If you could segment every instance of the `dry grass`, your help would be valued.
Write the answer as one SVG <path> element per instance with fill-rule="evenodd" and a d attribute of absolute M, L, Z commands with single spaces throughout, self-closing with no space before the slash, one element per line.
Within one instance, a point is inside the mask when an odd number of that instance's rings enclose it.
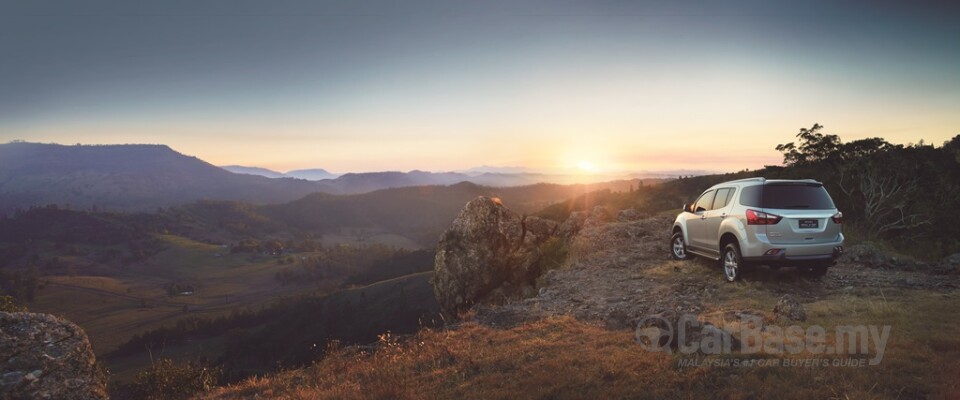
<path fill-rule="evenodd" d="M 878 367 L 697 367 L 681 368 L 678 361 L 687 356 L 650 353 L 635 344 L 631 331 L 612 331 L 564 317 L 539 321 L 505 331 L 467 322 L 457 329 L 444 331 L 424 330 L 417 336 L 400 341 L 385 337 L 375 353 L 358 352 L 355 348 L 337 349 L 329 357 L 308 368 L 251 380 L 211 393 L 208 398 L 369 399 L 570 399 L 593 398 L 869 398 L 958 398 L 960 391 L 956 378 L 960 375 L 960 345 L 957 295 L 917 292 L 885 294 L 883 304 L 872 298 L 834 298 L 811 304 L 808 324 L 892 324 L 893 330 L 886 355 Z"/>

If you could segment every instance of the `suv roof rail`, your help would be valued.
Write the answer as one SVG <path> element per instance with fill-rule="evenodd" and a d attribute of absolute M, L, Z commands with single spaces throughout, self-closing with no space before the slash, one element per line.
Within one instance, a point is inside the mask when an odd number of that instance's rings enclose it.
<path fill-rule="evenodd" d="M 764 182 L 767 180 L 763 177 L 754 177 L 752 178 L 748 178 L 730 181 L 728 182 L 730 183 L 743 182 L 750 182 L 755 181 Z"/>

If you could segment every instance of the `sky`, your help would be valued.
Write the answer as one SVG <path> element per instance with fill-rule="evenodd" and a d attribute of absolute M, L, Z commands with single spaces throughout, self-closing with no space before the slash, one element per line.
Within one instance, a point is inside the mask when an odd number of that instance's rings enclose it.
<path fill-rule="evenodd" d="M 0 1 L 0 142 L 16 140 L 70 144 L 161 143 L 217 165 L 237 164 L 275 169 L 325 168 L 334 172 L 396 170 L 457 170 L 483 165 L 524 167 L 541 171 L 626 171 L 693 170 L 730 171 L 781 163 L 775 145 L 793 140 L 800 128 L 819 123 L 845 140 L 879 136 L 895 143 L 940 143 L 960 133 L 960 6 L 955 2 L 938 2 L 604 1 L 211 1 Z"/>

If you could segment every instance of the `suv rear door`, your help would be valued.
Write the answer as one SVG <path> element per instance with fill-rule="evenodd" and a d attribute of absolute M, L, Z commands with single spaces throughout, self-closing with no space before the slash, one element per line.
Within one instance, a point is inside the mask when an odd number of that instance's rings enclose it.
<path fill-rule="evenodd" d="M 687 219 L 687 227 L 688 231 L 689 245 L 698 249 L 709 249 L 710 247 L 704 239 L 705 230 L 704 226 L 706 217 L 705 213 L 712 208 L 712 205 L 716 192 L 715 190 L 708 190 L 699 197 L 692 207 L 695 215 Z"/>
<path fill-rule="evenodd" d="M 836 241 L 841 231 L 841 225 L 834 222 L 832 218 L 838 211 L 822 184 L 809 182 L 774 182 L 758 186 L 744 188 L 741 204 L 769 214 L 773 214 L 782 217 L 778 223 L 766 226 L 767 239 L 773 244 L 805 244 L 826 243 Z"/>
<path fill-rule="evenodd" d="M 708 210 L 704 212 L 701 224 L 702 233 L 700 235 L 703 241 L 704 249 L 712 255 L 719 256 L 720 252 L 719 245 L 719 231 L 722 220 L 726 217 L 735 188 L 718 188 L 712 206 Z"/>

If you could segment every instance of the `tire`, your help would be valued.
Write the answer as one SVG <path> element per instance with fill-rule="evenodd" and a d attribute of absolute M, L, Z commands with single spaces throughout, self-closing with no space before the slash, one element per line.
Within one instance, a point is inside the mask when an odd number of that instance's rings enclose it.
<path fill-rule="evenodd" d="M 678 231 L 673 234 L 670 243 L 671 255 L 673 259 L 678 260 L 688 260 L 693 256 L 687 251 L 685 241 L 684 241 L 682 232 Z"/>
<path fill-rule="evenodd" d="M 733 282 L 740 279 L 741 275 L 745 268 L 739 248 L 736 243 L 729 243 L 724 246 L 720 261 L 725 281 L 729 282 Z"/>
<path fill-rule="evenodd" d="M 812 278 L 820 278 L 826 275 L 829 268 L 828 266 L 813 266 L 811 267 L 801 267 L 801 272 L 805 277 Z"/>

